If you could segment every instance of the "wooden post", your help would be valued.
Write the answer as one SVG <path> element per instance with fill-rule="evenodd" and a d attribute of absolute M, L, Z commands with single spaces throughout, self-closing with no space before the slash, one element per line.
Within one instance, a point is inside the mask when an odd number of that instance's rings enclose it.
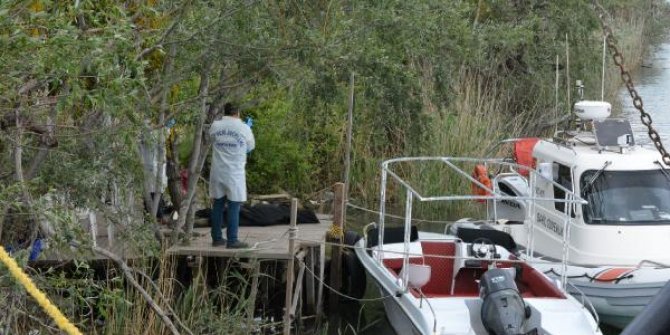
<path fill-rule="evenodd" d="M 342 285 L 341 271 L 342 265 L 342 248 L 339 246 L 342 242 L 342 234 L 337 236 L 329 236 L 329 241 L 338 245 L 333 245 L 331 250 L 330 285 L 334 290 L 339 291 Z M 344 183 L 335 183 L 334 188 L 333 215 L 333 225 L 337 227 L 336 229 L 342 232 L 344 228 L 344 206 L 345 200 L 344 187 Z M 338 308 L 339 304 L 339 296 L 331 291 L 329 298 L 329 316 L 330 322 L 329 331 L 332 334 L 337 334 L 340 320 Z"/>
<path fill-rule="evenodd" d="M 316 316 L 317 323 L 321 322 L 323 315 L 323 293 L 324 285 L 325 276 L 324 278 L 325 268 L 325 254 L 326 246 L 323 240 L 319 246 L 319 275 L 317 294 L 316 312 L 317 318 Z"/>
<path fill-rule="evenodd" d="M 315 285 L 314 271 L 315 269 L 314 262 L 315 264 L 315 248 L 310 246 L 307 250 L 306 265 L 310 271 L 306 276 L 305 288 L 306 308 L 310 315 L 315 315 L 316 313 Z"/>
<path fill-rule="evenodd" d="M 295 242 L 297 230 L 297 209 L 298 203 L 296 198 L 293 198 L 291 202 L 291 212 L 289 234 L 289 258 L 287 268 L 287 276 L 285 300 L 284 329 L 283 335 L 290 335 L 291 318 L 290 314 L 292 298 L 292 293 L 294 277 L 295 259 Z"/>
<path fill-rule="evenodd" d="M 350 86 L 348 112 L 347 122 L 346 143 L 345 151 L 344 172 L 344 178 L 345 188 L 344 192 L 345 198 L 345 202 L 348 201 L 348 197 L 350 186 L 351 153 L 352 149 L 352 135 L 353 121 L 354 99 L 354 88 L 355 76 L 352 71 L 350 78 Z"/>
<path fill-rule="evenodd" d="M 300 300 L 302 293 L 302 284 L 304 276 L 306 266 L 305 265 L 304 260 L 306 253 L 305 249 L 297 254 L 296 258 L 300 261 L 300 265 L 298 275 L 296 279 L 295 291 L 293 297 L 290 314 L 291 318 L 295 320 L 296 311 L 298 307 L 298 301 Z"/>

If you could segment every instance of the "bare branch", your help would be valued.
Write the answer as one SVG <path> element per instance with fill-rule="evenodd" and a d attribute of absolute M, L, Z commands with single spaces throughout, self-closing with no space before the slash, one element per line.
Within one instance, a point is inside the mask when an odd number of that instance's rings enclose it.
<path fill-rule="evenodd" d="M 154 45 L 150 47 L 144 49 L 136 56 L 135 60 L 138 61 L 142 59 L 153 51 L 163 47 L 163 44 L 166 38 L 173 33 L 178 23 L 180 23 L 187 9 L 191 2 L 189 2 L 183 6 L 182 9 L 174 20 L 168 28 Z"/>
<path fill-rule="evenodd" d="M 193 335 L 192 331 L 185 325 L 183 323 L 172 308 L 170 306 L 167 299 L 163 294 L 160 289 L 153 281 L 148 275 L 138 269 L 130 268 L 135 272 L 141 276 L 152 286 L 159 298 L 163 300 L 166 304 L 166 308 L 173 317 L 177 322 L 179 326 L 183 328 L 189 335 Z"/>
<path fill-rule="evenodd" d="M 164 311 L 153 299 L 143 287 L 138 283 L 133 274 L 133 270 L 117 255 L 105 249 L 94 246 L 92 246 L 93 251 L 110 259 L 118 265 L 124 273 L 126 278 L 133 287 L 138 290 L 150 306 L 159 316 L 172 333 L 178 335 L 180 334 L 178 330 Z"/>

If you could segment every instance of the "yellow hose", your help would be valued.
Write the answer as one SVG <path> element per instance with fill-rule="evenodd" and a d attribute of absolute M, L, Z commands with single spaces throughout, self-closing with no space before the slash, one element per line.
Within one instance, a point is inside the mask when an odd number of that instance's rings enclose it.
<path fill-rule="evenodd" d="M 60 329 L 70 335 L 83 335 L 60 311 L 54 304 L 50 302 L 46 295 L 36 287 L 32 281 L 18 265 L 14 259 L 5 251 L 4 247 L 0 246 L 0 260 L 9 270 L 13 276 L 39 304 L 43 309 L 55 322 Z"/>

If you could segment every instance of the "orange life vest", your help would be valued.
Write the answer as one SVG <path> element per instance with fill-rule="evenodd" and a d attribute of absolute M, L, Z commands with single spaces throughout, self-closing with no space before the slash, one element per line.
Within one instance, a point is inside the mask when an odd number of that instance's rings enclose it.
<path fill-rule="evenodd" d="M 481 164 L 477 164 L 474 169 L 472 177 L 480 183 L 485 186 L 489 189 L 492 189 L 492 183 L 488 175 L 488 172 L 486 166 Z M 482 196 L 487 196 L 492 194 L 488 190 L 483 188 L 477 184 L 473 182 L 471 186 L 473 195 Z M 485 199 L 477 199 L 478 202 L 485 202 Z"/>

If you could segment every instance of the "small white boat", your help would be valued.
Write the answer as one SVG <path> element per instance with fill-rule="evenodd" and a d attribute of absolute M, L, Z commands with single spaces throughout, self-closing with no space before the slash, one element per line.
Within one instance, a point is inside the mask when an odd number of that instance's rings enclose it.
<path fill-rule="evenodd" d="M 596 308 L 603 322 L 618 327 L 624 327 L 670 279 L 670 202 L 670 172 L 656 150 L 635 144 L 630 124 L 626 120 L 609 119 L 611 106 L 607 103 L 599 101 L 581 101 L 575 104 L 575 113 L 579 118 L 574 129 L 556 132 L 552 139 L 525 138 L 503 141 L 513 146 L 513 158 L 502 159 L 540 170 L 540 176 L 528 175 L 528 170 L 514 168 L 496 171 L 492 177 L 488 175 L 486 166 L 480 166 L 478 176 L 484 183 L 475 183 L 481 194 L 503 194 L 529 198 L 538 196 L 561 199 L 556 201 L 503 200 L 487 199 L 488 219 L 477 225 L 507 232 L 526 250 L 523 257 L 528 260 L 545 260 L 553 263 L 535 265 L 539 270 L 555 277 L 565 277 L 569 282 L 568 291 L 574 294 L 587 296 Z M 563 200 L 569 192 L 573 192 L 585 200 L 583 204 L 567 205 Z M 567 258 L 567 266 L 562 266 L 560 259 Z M 472 222 L 464 224 L 473 227 Z"/>
<path fill-rule="evenodd" d="M 355 253 L 368 274 L 379 288 L 389 321 L 397 334 L 490 335 L 601 334 L 595 312 L 583 297 L 581 301 L 567 293 L 560 281 L 551 279 L 522 260 L 509 248 L 514 242 L 508 234 L 495 230 L 462 230 L 460 235 L 419 231 L 411 223 L 413 201 L 450 201 L 478 199 L 515 200 L 531 200 L 527 196 L 477 196 L 453 194 L 426 197 L 391 169 L 395 163 L 421 163 L 427 161 L 442 163 L 467 180 L 473 178 L 456 165 L 472 165 L 479 160 L 442 157 L 420 157 L 389 160 L 382 163 L 381 210 L 379 222 L 373 229 L 367 230 L 365 236 L 355 243 Z M 389 176 L 405 190 L 406 207 L 404 227 L 385 227 L 386 182 Z M 578 196 L 567 203 L 581 202 Z M 464 236 L 468 232 L 476 235 Z"/>

